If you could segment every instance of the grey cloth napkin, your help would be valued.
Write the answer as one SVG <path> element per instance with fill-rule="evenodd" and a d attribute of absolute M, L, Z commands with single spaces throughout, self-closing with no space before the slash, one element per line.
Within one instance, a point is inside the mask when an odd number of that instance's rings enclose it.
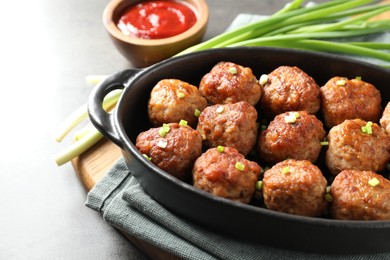
<path fill-rule="evenodd" d="M 97 185 L 87 195 L 86 206 L 101 213 L 105 221 L 111 225 L 129 234 L 149 243 L 183 259 L 299 259 L 332 259 L 361 260 L 390 259 L 390 253 L 384 253 L 364 255 L 346 255 L 342 256 L 317 254 L 294 251 L 278 248 L 241 240 L 211 231 L 177 216 L 163 207 L 144 192 L 136 180 L 128 170 L 123 158 L 120 158 Z"/>
<path fill-rule="evenodd" d="M 314 254 L 287 250 L 235 239 L 231 237 L 213 232 L 179 217 L 166 209 L 146 194 L 128 170 L 122 157 L 116 163 L 103 178 L 87 195 L 86 206 L 102 214 L 105 221 L 115 227 L 183 259 L 300 259 L 335 259 L 357 260 L 390 259 L 390 253 L 363 255 L 346 255 L 342 256 Z M 263 17 L 247 14 L 241 14 L 236 18 L 228 29 L 234 28 L 262 18 Z M 390 42 L 390 34 L 373 35 L 370 39 L 365 38 L 366 41 L 375 41 Z"/>

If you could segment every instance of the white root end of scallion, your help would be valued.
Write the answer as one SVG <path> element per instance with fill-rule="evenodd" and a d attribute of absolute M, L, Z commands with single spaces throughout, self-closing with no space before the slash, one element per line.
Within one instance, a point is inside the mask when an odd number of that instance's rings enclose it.
<path fill-rule="evenodd" d="M 84 104 L 76 110 L 64 120 L 57 130 L 54 135 L 54 139 L 58 142 L 61 142 L 68 134 L 71 131 L 80 123 L 85 120 L 88 116 L 87 112 L 87 106 L 88 105 Z"/>
<path fill-rule="evenodd" d="M 99 83 L 107 78 L 107 75 L 87 75 L 85 79 L 88 84 L 92 84 L 93 85 L 99 84 Z"/>
<path fill-rule="evenodd" d="M 57 165 L 60 166 L 70 161 L 81 154 L 87 150 L 104 137 L 103 136 L 97 129 L 93 129 L 87 133 L 83 138 L 78 141 L 73 143 L 69 146 L 64 149 L 54 156 L 53 158 Z"/>

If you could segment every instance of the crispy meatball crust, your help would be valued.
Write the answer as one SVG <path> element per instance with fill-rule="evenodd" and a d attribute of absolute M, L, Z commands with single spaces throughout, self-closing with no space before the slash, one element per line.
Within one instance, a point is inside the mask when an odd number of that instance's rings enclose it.
<path fill-rule="evenodd" d="M 262 168 L 255 162 L 247 160 L 246 158 L 235 149 L 230 147 L 224 147 L 223 152 L 219 152 L 216 148 L 210 148 L 197 159 L 193 168 L 193 176 L 194 186 L 205 191 L 217 196 L 244 203 L 249 203 L 255 191 L 255 186 Z M 245 166 L 243 170 L 237 169 L 236 164 L 238 162 Z"/>
<path fill-rule="evenodd" d="M 202 113 L 200 114 L 198 122 L 197 129 L 208 147 L 217 147 L 218 145 L 227 146 L 235 148 L 244 155 L 247 155 L 255 146 L 257 139 L 258 126 L 257 125 L 257 110 L 251 105 L 244 101 L 232 104 L 222 104 L 210 106 L 204 109 Z"/>
<path fill-rule="evenodd" d="M 200 95 L 198 88 L 186 82 L 175 79 L 165 79 L 158 82 L 151 92 L 148 104 L 148 115 L 150 120 L 154 126 L 160 126 L 164 123 L 180 122 L 182 119 L 187 121 L 189 125 L 195 128 L 197 123 L 197 118 L 195 115 L 196 108 L 201 112 L 207 105 L 207 100 Z"/>
<path fill-rule="evenodd" d="M 382 128 L 384 128 L 389 135 L 390 135 L 390 102 L 388 102 L 383 112 L 382 116 L 380 120 L 380 124 Z"/>
<path fill-rule="evenodd" d="M 271 121 L 266 130 L 262 131 L 258 139 L 258 148 L 260 159 L 270 163 L 276 163 L 284 160 L 288 158 L 300 160 L 307 160 L 314 162 L 317 160 L 322 148 L 321 143 L 324 139 L 326 134 L 321 121 L 314 116 L 305 111 L 290 111 L 278 115 Z M 289 122 L 290 118 L 298 112 L 298 116 L 295 122 Z"/>
<path fill-rule="evenodd" d="M 267 208 L 273 210 L 297 215 L 310 216 L 312 217 L 324 215 L 327 211 L 328 204 L 325 198 L 327 183 L 327 181 L 318 167 L 306 160 L 297 160 L 289 159 L 276 164 L 270 169 L 265 171 L 263 179 L 263 194 L 264 202 Z"/>
<path fill-rule="evenodd" d="M 321 94 L 321 104 L 325 125 L 330 128 L 341 123 L 345 120 L 359 118 L 366 121 L 378 122 L 381 115 L 381 96 L 379 91 L 371 84 L 358 79 L 350 79 L 343 77 L 332 77 L 325 85 L 320 88 Z"/>
<path fill-rule="evenodd" d="M 139 134 L 136 140 L 136 148 L 143 154 L 149 157 L 153 163 L 170 174 L 180 179 L 185 181 L 191 178 L 191 170 L 194 162 L 202 153 L 202 140 L 200 134 L 195 130 L 188 126 L 181 126 L 177 123 L 169 123 L 169 131 L 163 138 L 159 132 L 162 127 L 152 128 Z"/>
<path fill-rule="evenodd" d="M 333 218 L 345 220 L 390 220 L 390 181 L 382 176 L 371 171 L 345 170 L 337 175 L 331 186 L 330 193 L 333 198 L 330 207 L 330 213 Z M 374 178 L 380 182 L 374 186 L 375 182 Z"/>
<path fill-rule="evenodd" d="M 268 80 L 263 86 L 263 94 L 260 103 L 260 108 L 265 115 L 269 118 L 272 118 L 277 115 L 289 111 L 299 111 L 303 110 L 308 112 L 310 114 L 315 114 L 320 108 L 320 94 L 319 87 L 315 80 L 299 68 L 298 67 L 284 66 L 280 66 L 270 73 L 268 75 Z"/>
<path fill-rule="evenodd" d="M 378 172 L 384 169 L 390 158 L 390 139 L 385 131 L 374 122 L 371 127 L 372 134 L 363 133 L 362 128 L 368 123 L 360 119 L 355 119 L 353 120 L 347 120 L 331 129 L 328 134 L 327 139 L 329 143 L 325 158 L 326 164 L 331 174 L 336 175 L 343 170 L 349 169 L 371 171 Z"/>
<path fill-rule="evenodd" d="M 210 72 L 203 76 L 200 83 L 199 88 L 200 93 L 212 104 L 218 104 L 233 103 L 241 101 L 245 101 L 254 106 L 259 100 L 261 96 L 261 88 L 256 77 L 253 74 L 251 69 L 231 62 L 220 62 L 214 66 Z"/>

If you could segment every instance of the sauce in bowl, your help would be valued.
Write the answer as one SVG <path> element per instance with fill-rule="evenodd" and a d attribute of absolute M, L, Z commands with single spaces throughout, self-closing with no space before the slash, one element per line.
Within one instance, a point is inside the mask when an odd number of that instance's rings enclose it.
<path fill-rule="evenodd" d="M 168 0 L 155 0 L 151 1 L 148 1 L 133 5 L 125 9 L 118 22 L 117 26 L 123 34 L 143 39 L 161 39 L 175 36 L 191 28 L 197 22 L 197 16 L 191 7 L 183 2 Z"/>

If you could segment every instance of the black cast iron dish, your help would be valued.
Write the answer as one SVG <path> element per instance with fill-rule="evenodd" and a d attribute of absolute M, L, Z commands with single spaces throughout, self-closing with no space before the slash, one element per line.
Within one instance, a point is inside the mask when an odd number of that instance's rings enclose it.
<path fill-rule="evenodd" d="M 151 89 L 160 79 L 175 78 L 197 85 L 202 77 L 219 61 L 231 61 L 251 68 L 257 77 L 272 70 L 281 65 L 297 66 L 313 77 L 320 86 L 333 76 L 343 76 L 351 78 L 358 76 L 380 89 L 384 103 L 390 100 L 390 71 L 379 67 L 330 55 L 282 49 L 264 48 L 249 48 L 219 49 L 206 51 L 170 59 L 141 70 L 125 70 L 112 75 L 95 89 L 91 94 L 89 102 L 89 111 L 92 122 L 105 136 L 121 148 L 128 167 L 147 193 L 168 209 L 194 222 L 215 230 L 229 234 L 242 239 L 247 239 L 274 246 L 323 253 L 353 253 L 390 252 L 390 221 L 343 221 L 330 219 L 303 217 L 281 213 L 216 197 L 194 188 L 190 185 L 180 181 L 164 172 L 144 158 L 134 146 L 136 136 L 151 127 L 147 114 L 147 103 Z M 118 103 L 115 112 L 111 114 L 104 112 L 101 107 L 104 96 L 114 89 L 125 89 Z"/>

